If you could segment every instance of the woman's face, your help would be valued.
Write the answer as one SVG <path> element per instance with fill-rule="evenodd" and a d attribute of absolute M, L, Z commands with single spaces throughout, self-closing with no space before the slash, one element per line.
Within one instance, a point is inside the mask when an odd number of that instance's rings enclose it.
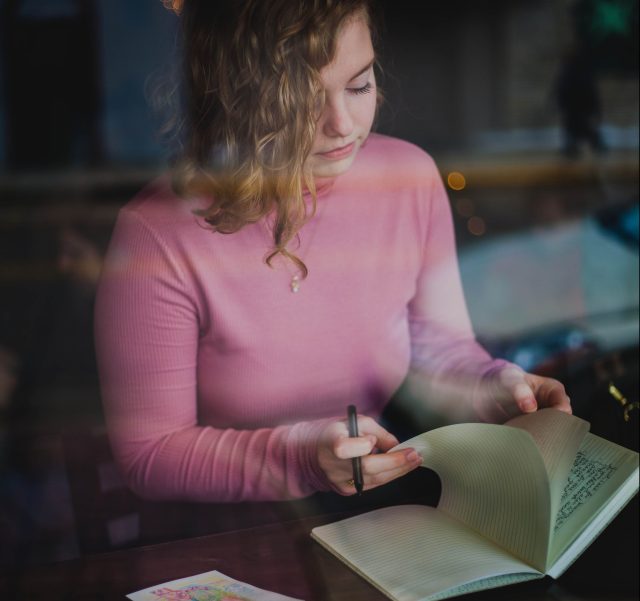
<path fill-rule="evenodd" d="M 321 70 L 321 76 L 325 92 L 325 103 L 317 124 L 317 129 L 312 149 L 306 163 L 315 178 L 330 178 L 344 173 L 351 165 L 359 149 L 369 134 L 376 111 L 376 83 L 373 69 L 374 53 L 369 28 L 363 17 L 347 21 L 338 36 L 335 56 L 333 61 Z"/>

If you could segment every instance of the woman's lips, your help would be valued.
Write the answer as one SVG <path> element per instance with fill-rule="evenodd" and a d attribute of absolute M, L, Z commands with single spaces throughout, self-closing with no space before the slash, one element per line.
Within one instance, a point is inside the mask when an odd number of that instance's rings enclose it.
<path fill-rule="evenodd" d="M 327 152 L 321 153 L 317 153 L 321 156 L 328 159 L 341 159 L 349 156 L 352 152 L 355 146 L 355 142 L 354 142 L 342 147 L 336 148 Z"/>

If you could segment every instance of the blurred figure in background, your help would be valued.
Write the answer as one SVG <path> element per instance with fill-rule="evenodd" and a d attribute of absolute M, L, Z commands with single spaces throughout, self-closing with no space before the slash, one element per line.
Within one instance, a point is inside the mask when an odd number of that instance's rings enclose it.
<path fill-rule="evenodd" d="M 59 233 L 59 252 L 57 262 L 58 271 L 77 287 L 77 288 L 91 295 L 95 293 L 95 289 L 100 275 L 102 264 L 102 254 L 95 242 L 72 226 L 64 226 Z"/>
<path fill-rule="evenodd" d="M 561 117 L 564 137 L 563 153 L 570 158 L 576 158 L 580 156 L 583 144 L 587 144 L 593 151 L 599 154 L 603 153 L 606 149 L 600 129 L 602 110 L 596 79 L 595 68 L 587 51 L 580 46 L 576 44 L 567 51 L 561 65 L 555 88 L 555 94 Z"/>

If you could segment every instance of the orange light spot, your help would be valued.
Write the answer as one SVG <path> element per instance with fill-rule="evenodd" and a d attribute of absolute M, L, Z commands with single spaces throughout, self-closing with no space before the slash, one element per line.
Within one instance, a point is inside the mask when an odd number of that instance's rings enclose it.
<path fill-rule="evenodd" d="M 455 171 L 448 174 L 447 178 L 447 182 L 450 188 L 457 191 L 462 190 L 466 187 L 466 180 L 463 174 Z"/>

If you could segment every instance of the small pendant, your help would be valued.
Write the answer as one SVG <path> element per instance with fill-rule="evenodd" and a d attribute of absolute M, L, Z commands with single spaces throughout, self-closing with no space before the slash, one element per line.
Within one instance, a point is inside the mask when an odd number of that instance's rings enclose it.
<path fill-rule="evenodd" d="M 298 275 L 295 275 L 291 277 L 290 286 L 291 292 L 295 293 L 299 292 L 300 286 L 300 280 Z"/>

